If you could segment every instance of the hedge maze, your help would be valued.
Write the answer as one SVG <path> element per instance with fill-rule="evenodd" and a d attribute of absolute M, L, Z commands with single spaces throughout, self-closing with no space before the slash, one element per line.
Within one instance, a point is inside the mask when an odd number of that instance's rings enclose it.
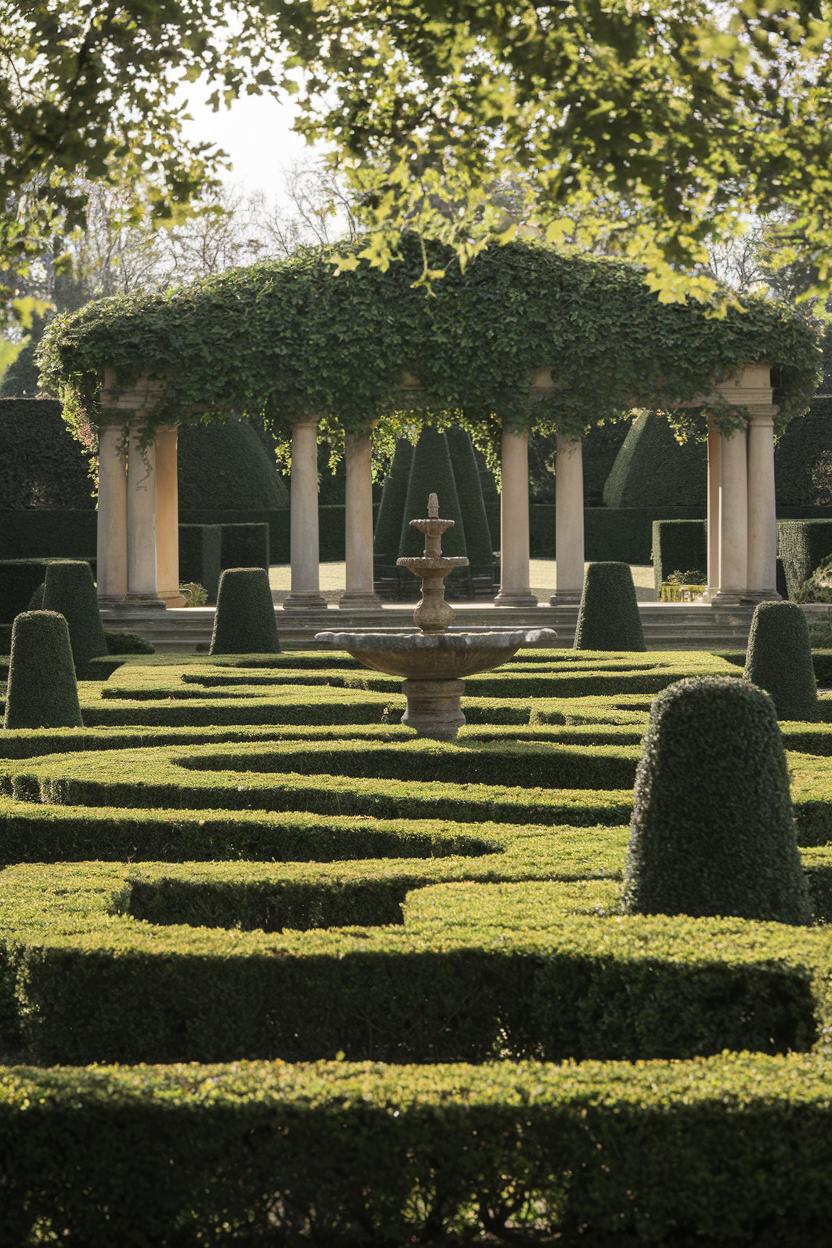
<path fill-rule="evenodd" d="M 0 732 L 0 1043 L 0 1245 L 374 1244 L 823 1243 L 832 1196 L 832 939 L 832 700 L 820 693 L 818 720 L 781 722 L 814 922 L 801 926 L 749 920 L 623 913 L 621 898 L 634 777 L 653 696 L 685 675 L 743 676 L 735 656 L 530 650 L 494 673 L 468 679 L 467 724 L 454 745 L 418 740 L 398 722 L 404 705 L 397 681 L 323 652 L 94 659 L 79 691 L 84 727 Z"/>

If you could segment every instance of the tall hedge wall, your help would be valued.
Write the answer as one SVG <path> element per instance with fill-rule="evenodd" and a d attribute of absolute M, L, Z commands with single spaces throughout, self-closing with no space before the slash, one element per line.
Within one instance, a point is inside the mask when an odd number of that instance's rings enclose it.
<path fill-rule="evenodd" d="M 809 411 L 791 422 L 778 440 L 775 451 L 775 470 L 777 503 L 794 506 L 829 506 L 832 502 L 832 394 L 814 397 Z"/>
<path fill-rule="evenodd" d="M 70 434 L 63 420 L 61 403 L 50 399 L 18 398 L 0 398 L 0 511 L 22 509 L 90 509 L 94 506 L 87 456 L 79 443 Z"/>

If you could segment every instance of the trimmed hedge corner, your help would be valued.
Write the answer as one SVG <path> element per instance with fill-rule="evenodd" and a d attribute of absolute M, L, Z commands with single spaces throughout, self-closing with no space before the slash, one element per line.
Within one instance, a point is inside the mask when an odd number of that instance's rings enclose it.
<path fill-rule="evenodd" d="M 55 560 L 47 566 L 44 584 L 43 610 L 61 613 L 66 618 L 77 675 L 84 677 L 90 660 L 108 652 L 90 566 L 84 561 Z"/>
<path fill-rule="evenodd" d="M 573 648 L 584 650 L 642 651 L 646 649 L 631 570 L 627 564 L 612 562 L 590 563 L 586 571 Z"/>
<path fill-rule="evenodd" d="M 779 553 L 783 563 L 789 599 L 798 599 L 802 586 L 815 570 L 832 552 L 832 520 L 796 520 L 792 521 L 781 521 L 778 526 L 779 538 Z"/>
<path fill-rule="evenodd" d="M 75 671 L 67 623 L 63 615 L 50 611 L 20 613 L 13 623 L 8 685 L 4 722 L 4 728 L 76 727 L 82 724 Z"/>
<path fill-rule="evenodd" d="M 790 602 L 762 602 L 755 609 L 748 641 L 744 677 L 770 694 L 779 719 L 814 721 L 820 717 L 817 690 L 808 626 L 804 613 L 798 605 Z"/>
<path fill-rule="evenodd" d="M 771 698 L 755 686 L 726 677 L 703 677 L 679 681 L 654 700 L 642 758 L 637 770 L 623 902 L 628 913 L 704 916 L 736 916 L 795 924 L 807 923 L 810 917 L 807 888 L 797 848 L 786 756 Z"/>
<path fill-rule="evenodd" d="M 210 650 L 210 654 L 275 653 L 280 651 L 274 606 L 267 572 L 261 568 L 234 568 L 225 570 L 221 575 Z"/>
<path fill-rule="evenodd" d="M 691 569 L 705 569 L 707 565 L 707 522 L 703 520 L 659 520 L 652 523 L 652 559 L 656 592 L 660 591 L 662 584 L 673 571 Z"/>

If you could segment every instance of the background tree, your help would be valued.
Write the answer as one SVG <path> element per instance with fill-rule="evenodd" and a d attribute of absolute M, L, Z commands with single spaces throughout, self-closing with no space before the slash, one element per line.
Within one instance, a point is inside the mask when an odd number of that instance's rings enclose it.
<path fill-rule="evenodd" d="M 604 231 L 614 234 L 619 252 L 646 265 L 647 279 L 664 300 L 717 297 L 717 284 L 706 271 L 709 242 L 730 238 L 749 212 L 763 215 L 783 206 L 817 258 L 817 290 L 827 290 L 832 279 L 832 204 L 825 185 L 832 147 L 829 0 L 800 0 L 787 6 L 759 0 L 718 7 L 705 0 L 647 1 L 636 6 L 587 0 L 568 6 L 531 0 L 469 0 L 442 8 L 427 0 L 390 0 L 369 6 L 356 0 L 319 0 L 312 6 L 288 6 L 281 14 L 281 34 L 305 72 L 301 97 L 303 133 L 334 144 L 332 160 L 358 192 L 369 234 L 366 259 L 386 266 L 405 226 L 453 244 L 462 263 L 488 240 L 514 236 L 486 189 L 506 179 L 524 192 L 524 218 L 544 231 L 549 241 L 585 247 Z"/>
<path fill-rule="evenodd" d="M 216 101 L 246 91 L 271 89 L 273 54 L 267 19 L 257 4 L 227 5 L 220 0 L 178 0 L 168 5 L 139 0 L 61 0 L 0 0 L 0 230 L 0 266 L 7 272 L 0 303 L 8 312 L 17 294 L 14 277 L 25 273 L 58 228 L 69 231 L 83 222 L 90 181 L 139 188 L 154 220 L 170 220 L 215 178 L 221 153 L 213 146 L 185 138 L 186 111 L 176 92 L 181 84 L 201 77 L 214 84 Z"/>

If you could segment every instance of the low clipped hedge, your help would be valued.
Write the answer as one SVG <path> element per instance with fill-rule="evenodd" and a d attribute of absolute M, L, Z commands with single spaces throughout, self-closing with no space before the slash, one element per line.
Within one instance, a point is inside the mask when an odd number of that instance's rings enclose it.
<path fill-rule="evenodd" d="M 656 592 L 660 591 L 662 584 L 672 572 L 698 569 L 707 572 L 707 522 L 703 520 L 661 520 L 653 522 L 652 541 L 652 559 Z"/>
<path fill-rule="evenodd" d="M 194 583 L 202 585 L 207 591 L 209 604 L 215 602 L 222 568 L 222 527 L 217 524 L 179 524 L 179 578 L 181 584 Z"/>
<path fill-rule="evenodd" d="M 551 1065 L 538 1062 L 496 1062 L 483 1066 L 396 1066 L 336 1062 L 299 1065 L 259 1062 L 209 1066 L 6 1069 L 0 1076 L 0 1128 L 5 1142 L 3 1244 L 23 1244 L 33 1225 L 62 1227 L 68 1238 L 89 1248 L 137 1248 L 170 1242 L 173 1228 L 196 1241 L 266 1243 L 311 1238 L 332 1248 L 526 1235 L 532 1243 L 558 1237 L 636 1242 L 640 1238 L 684 1248 L 697 1242 L 811 1248 L 823 1242 L 832 1195 L 832 1101 L 828 1063 L 803 1056 L 726 1055 L 685 1063 Z"/>
<path fill-rule="evenodd" d="M 47 567 L 54 560 L 48 557 L 24 559 L 0 559 L 0 623 L 11 624 L 15 616 L 28 609 L 34 592 L 44 581 Z"/>
<path fill-rule="evenodd" d="M 268 571 L 270 559 L 269 526 L 264 523 L 223 523 L 221 527 L 221 566 L 223 570 L 237 568 L 259 568 Z"/>
<path fill-rule="evenodd" d="M 467 881 L 417 889 L 404 904 L 404 924 L 391 923 L 391 906 L 404 903 L 412 873 L 406 862 L 370 876 L 356 863 L 356 892 L 347 886 L 345 865 L 298 867 L 293 897 L 286 898 L 288 866 L 255 869 L 271 896 L 247 900 L 244 864 L 127 867 L 100 863 L 9 867 L 0 876 L 0 1030 L 6 1050 L 39 1062 L 230 1060 L 251 1057 L 312 1060 L 344 1053 L 349 1060 L 481 1061 L 500 1051 L 519 1057 L 532 1051 L 549 1060 L 689 1057 L 733 1048 L 772 1052 L 810 1048 L 817 1036 L 816 1012 L 825 1007 L 822 980 L 811 973 L 824 959 L 825 941 L 809 929 L 800 936 L 778 925 L 676 920 L 675 925 L 615 914 L 619 886 L 610 882 L 484 884 Z M 270 902 L 276 919 L 306 909 L 310 930 L 240 930 L 234 913 L 261 920 Z M 330 904 L 362 926 L 318 928 L 315 908 Z M 205 918 L 231 918 L 231 928 L 204 926 Z M 166 909 L 165 890 L 176 889 L 175 914 Z M 319 885 L 303 893 L 303 871 Z M 333 874 L 328 900 L 320 876 Z"/>
<path fill-rule="evenodd" d="M 823 560 L 832 554 L 832 519 L 824 520 L 800 520 L 780 521 L 778 526 L 779 536 L 779 554 L 783 564 L 789 599 L 796 599 L 804 583 Z"/>

